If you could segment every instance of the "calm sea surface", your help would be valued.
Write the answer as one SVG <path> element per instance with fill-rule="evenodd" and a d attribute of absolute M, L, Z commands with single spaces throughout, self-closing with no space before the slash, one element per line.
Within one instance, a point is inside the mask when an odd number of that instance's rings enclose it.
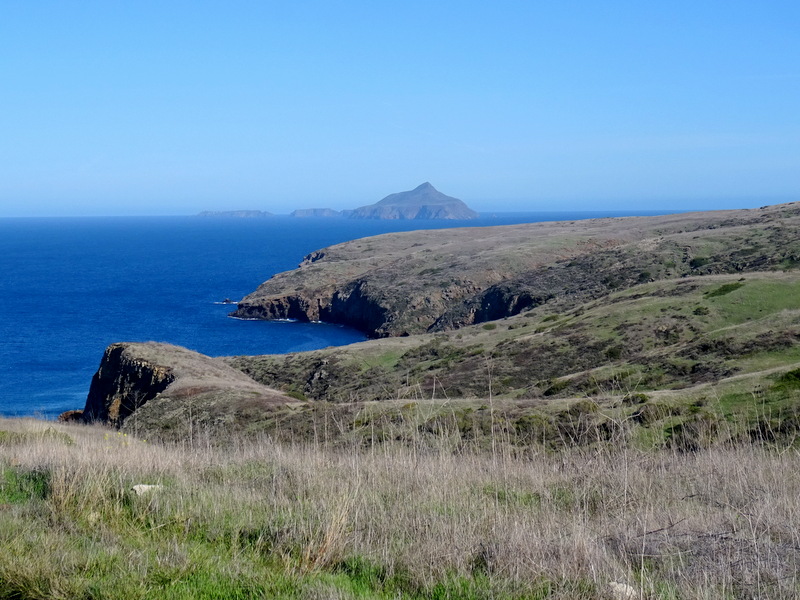
<path fill-rule="evenodd" d="M 253 219 L 184 217 L 108 218 L 0 219 L 0 414 L 8 416 L 38 415 L 52 419 L 64 410 L 83 407 L 91 378 L 107 345 L 119 341 L 159 341 L 177 344 L 213 356 L 294 352 L 356 342 L 365 339 L 359 332 L 335 325 L 249 321 L 227 318 L 233 307 L 219 303 L 226 298 L 238 300 L 274 274 L 295 267 L 308 252 L 336 243 L 386 232 L 461 226 L 491 225 L 623 215 L 619 213 L 547 213 L 504 213 L 467 222 L 425 221 L 365 221 L 342 219 L 295 219 L 288 217 Z"/>

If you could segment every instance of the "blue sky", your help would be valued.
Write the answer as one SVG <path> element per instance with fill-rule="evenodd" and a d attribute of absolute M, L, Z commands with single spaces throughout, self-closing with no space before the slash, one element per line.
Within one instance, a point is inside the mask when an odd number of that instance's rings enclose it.
<path fill-rule="evenodd" d="M 800 3 L 763 1 L 584 2 L 324 1 L 270 2 L 24 1 L 0 0 L 0 216 L 193 214 L 201 210 L 262 209 L 280 213 L 303 207 L 354 208 L 427 181 L 479 210 L 683 209 L 738 208 L 800 199 Z"/>

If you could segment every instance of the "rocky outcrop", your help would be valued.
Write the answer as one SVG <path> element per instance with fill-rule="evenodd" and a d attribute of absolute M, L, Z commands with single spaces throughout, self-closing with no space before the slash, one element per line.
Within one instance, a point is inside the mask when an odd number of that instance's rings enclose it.
<path fill-rule="evenodd" d="M 98 422 L 125 429 L 134 429 L 138 432 L 168 429 L 174 433 L 182 431 L 190 424 L 201 422 L 207 427 L 218 427 L 235 422 L 243 406 L 262 406 L 288 402 L 289 398 L 282 393 L 259 384 L 240 371 L 232 368 L 222 361 L 177 346 L 151 343 L 115 343 L 106 349 L 97 372 L 93 377 L 85 406 L 79 418 L 85 423 Z"/>
<path fill-rule="evenodd" d="M 83 410 L 69 410 L 62 413 L 58 416 L 58 422 L 64 422 L 68 423 L 83 422 Z"/>
<path fill-rule="evenodd" d="M 429 182 L 422 184 L 413 190 L 392 194 L 374 204 L 357 208 L 348 214 L 348 218 L 365 219 L 452 219 L 464 220 L 477 218 L 478 214 L 460 200 L 443 194 L 434 188 Z"/>
<path fill-rule="evenodd" d="M 392 308 L 381 302 L 381 298 L 372 294 L 371 286 L 363 280 L 356 280 L 343 285 L 341 289 L 316 290 L 314 295 L 296 294 L 267 298 L 262 301 L 251 302 L 246 298 L 240 302 L 237 310 L 230 314 L 236 318 L 266 320 L 294 320 L 304 322 L 319 321 L 344 324 L 364 332 L 373 337 L 383 337 L 393 330 L 389 327 L 392 320 L 390 313 Z"/>
<path fill-rule="evenodd" d="M 153 363 L 133 354 L 126 344 L 118 343 L 107 347 L 98 369 L 92 379 L 88 396 L 81 418 L 86 422 L 101 422 L 119 426 L 135 410 L 165 390 L 175 379 L 170 367 Z"/>

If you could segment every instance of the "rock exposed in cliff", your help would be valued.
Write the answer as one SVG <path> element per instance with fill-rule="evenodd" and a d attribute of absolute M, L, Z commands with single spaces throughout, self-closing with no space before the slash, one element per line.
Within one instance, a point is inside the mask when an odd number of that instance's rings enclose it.
<path fill-rule="evenodd" d="M 98 421 L 118 426 L 137 408 L 164 391 L 175 379 L 171 368 L 156 363 L 133 351 L 135 347 L 130 347 L 124 344 L 113 344 L 106 349 L 98 370 L 93 377 L 86 403 L 82 415 L 83 421 L 94 422 Z"/>
<path fill-rule="evenodd" d="M 157 423 L 159 429 L 169 429 L 176 432 L 184 430 L 188 423 L 202 423 L 207 427 L 217 426 L 231 419 L 231 415 L 244 406 L 283 403 L 291 400 L 283 394 L 257 383 L 239 371 L 231 368 L 219 360 L 177 346 L 151 343 L 115 343 L 106 349 L 98 370 L 92 380 L 86 403 L 81 416 L 83 422 L 100 422 L 125 429 L 140 428 L 152 430 L 151 424 Z"/>
<path fill-rule="evenodd" d="M 308 255 L 297 269 L 275 275 L 240 302 L 233 315 L 241 318 L 319 320 L 353 326 L 374 337 L 402 336 L 437 330 L 445 330 L 505 317 L 546 304 L 567 307 L 620 288 L 645 281 L 705 273 L 731 273 L 777 267 L 783 262 L 800 261 L 800 204 L 794 203 L 760 209 L 516 225 L 510 226 L 405 232 L 365 238 L 326 248 Z"/>
<path fill-rule="evenodd" d="M 464 220 L 477 218 L 478 214 L 465 205 L 461 200 L 447 196 L 434 188 L 429 182 L 422 184 L 413 190 L 392 194 L 374 204 L 357 208 L 348 214 L 348 218 L 367 219 L 445 219 Z"/>

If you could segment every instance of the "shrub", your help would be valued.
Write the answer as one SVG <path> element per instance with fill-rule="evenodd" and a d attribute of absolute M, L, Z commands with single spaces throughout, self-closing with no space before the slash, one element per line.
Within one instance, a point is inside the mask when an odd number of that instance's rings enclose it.
<path fill-rule="evenodd" d="M 307 401 L 308 399 L 305 394 L 299 391 L 295 390 L 288 390 L 284 393 L 290 397 L 303 402 Z"/>
<path fill-rule="evenodd" d="M 667 429 L 667 439 L 669 447 L 685 452 L 695 452 L 710 447 L 716 438 L 719 430 L 719 419 L 713 414 L 706 412 L 698 412 L 683 422 Z"/>
<path fill-rule="evenodd" d="M 740 282 L 735 282 L 733 283 L 725 284 L 714 290 L 705 293 L 706 298 L 710 298 L 722 296 L 732 292 L 744 286 L 744 284 Z"/>
<path fill-rule="evenodd" d="M 557 394 L 565 389 L 569 386 L 569 380 L 553 380 L 548 388 L 544 392 L 544 396 L 552 396 Z"/>
<path fill-rule="evenodd" d="M 780 376 L 773 387 L 773 389 L 777 390 L 800 389 L 800 368 L 798 368 L 787 372 Z"/>
<path fill-rule="evenodd" d="M 626 405 L 643 404 L 649 400 L 649 398 L 646 394 L 642 393 L 629 393 L 624 396 L 622 402 Z"/>
<path fill-rule="evenodd" d="M 696 269 L 705 265 L 709 263 L 710 259 L 707 257 L 696 257 L 689 260 L 689 265 L 692 269 Z"/>
<path fill-rule="evenodd" d="M 683 407 L 649 402 L 639 408 L 632 416 L 633 420 L 644 425 L 648 425 L 668 417 L 682 414 L 684 411 Z"/>

